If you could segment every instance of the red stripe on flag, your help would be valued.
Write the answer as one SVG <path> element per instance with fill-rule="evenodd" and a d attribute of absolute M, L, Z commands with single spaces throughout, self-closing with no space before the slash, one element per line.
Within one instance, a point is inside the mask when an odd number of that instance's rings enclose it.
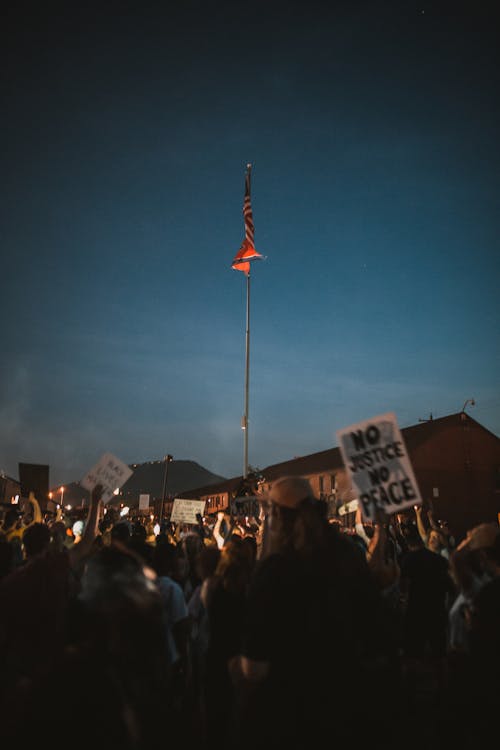
<path fill-rule="evenodd" d="M 233 269 L 242 271 L 248 275 L 250 270 L 250 261 L 264 257 L 257 252 L 254 246 L 254 226 L 250 195 L 250 177 L 251 165 L 247 165 L 247 170 L 245 180 L 245 190 L 243 206 L 243 211 L 245 230 L 245 238 L 238 252 L 233 259 L 232 267 Z"/>
<path fill-rule="evenodd" d="M 250 196 L 250 168 L 248 166 L 245 181 L 245 190 L 243 211 L 245 226 L 245 238 L 252 246 L 254 243 L 254 227 Z"/>

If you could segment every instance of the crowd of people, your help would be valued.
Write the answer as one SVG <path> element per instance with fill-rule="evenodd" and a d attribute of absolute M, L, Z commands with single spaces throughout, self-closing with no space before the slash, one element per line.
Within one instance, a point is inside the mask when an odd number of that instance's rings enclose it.
<path fill-rule="evenodd" d="M 301 746 L 366 747 L 374 741 L 388 749 L 485 747 L 494 728 L 500 696 L 500 533 L 496 523 L 483 523 L 470 530 L 464 539 L 455 539 L 449 527 L 420 506 L 367 523 L 359 512 L 350 528 L 327 516 L 327 504 L 315 497 L 307 479 L 287 475 L 274 482 L 260 504 L 259 515 L 247 518 L 220 512 L 212 520 L 198 516 L 196 525 L 163 523 L 155 529 L 150 518 L 125 519 L 103 506 L 100 486 L 93 490 L 86 519 L 72 525 L 62 514 L 44 516 L 34 495 L 30 495 L 23 514 L 14 506 L 5 509 L 0 528 L 0 735 L 6 747 L 18 748 L 43 743 L 55 750 L 64 746 L 145 750 L 155 745 L 202 750 L 233 748 L 268 750 Z"/>

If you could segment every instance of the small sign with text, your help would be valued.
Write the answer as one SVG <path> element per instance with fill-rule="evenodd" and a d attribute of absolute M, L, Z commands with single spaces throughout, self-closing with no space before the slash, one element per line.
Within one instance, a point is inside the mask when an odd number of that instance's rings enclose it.
<path fill-rule="evenodd" d="M 189 524 L 197 524 L 197 514 L 203 515 L 205 510 L 205 501 L 178 498 L 173 501 L 173 505 L 171 514 L 170 521 L 175 522 Z"/>
<path fill-rule="evenodd" d="M 119 459 L 110 453 L 105 453 L 94 467 L 90 469 L 80 483 L 80 485 L 91 492 L 98 484 L 102 485 L 102 500 L 105 504 L 112 498 L 116 491 L 120 489 L 133 473 L 129 466 L 125 464 Z"/>

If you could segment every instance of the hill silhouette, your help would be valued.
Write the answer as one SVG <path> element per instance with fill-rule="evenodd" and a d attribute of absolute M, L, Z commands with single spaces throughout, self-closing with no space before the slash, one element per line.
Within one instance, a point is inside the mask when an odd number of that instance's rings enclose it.
<path fill-rule="evenodd" d="M 162 459 L 138 464 L 128 464 L 134 472 L 121 489 L 121 501 L 130 507 L 138 507 L 140 494 L 149 494 L 151 505 L 154 500 L 162 497 L 165 468 L 165 463 Z M 199 487 L 225 481 L 225 477 L 217 475 L 191 460 L 172 460 L 168 465 L 168 471 L 166 493 L 166 498 L 180 496 L 185 492 Z M 64 505 L 69 504 L 73 506 L 80 506 L 89 499 L 89 492 L 80 486 L 79 482 L 72 482 L 64 487 Z M 54 499 L 55 503 L 60 499 L 59 488 L 53 488 Z"/>

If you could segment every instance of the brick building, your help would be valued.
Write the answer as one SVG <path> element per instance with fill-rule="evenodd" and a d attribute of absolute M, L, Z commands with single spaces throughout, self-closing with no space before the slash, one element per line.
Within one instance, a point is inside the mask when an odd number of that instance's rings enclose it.
<path fill-rule="evenodd" d="M 401 430 L 425 506 L 433 508 L 435 519 L 446 519 L 457 539 L 461 539 L 469 528 L 483 521 L 498 522 L 500 510 L 500 438 L 463 412 L 436 419 L 432 419 Z M 353 513 L 348 513 L 348 503 L 357 497 L 344 468 L 339 448 L 330 449 L 268 466 L 260 471 L 260 475 L 255 483 L 258 492 L 265 492 L 278 477 L 286 475 L 298 475 L 306 477 L 310 482 L 316 495 L 328 501 L 330 517 L 341 515 L 343 523 L 353 523 Z M 229 509 L 233 498 L 241 489 L 242 477 L 238 477 L 183 493 L 183 497 L 205 500 L 207 514 Z"/>
<path fill-rule="evenodd" d="M 1 472 L 0 477 L 0 502 L 9 505 L 13 502 L 15 497 L 21 495 L 21 486 L 19 481 L 8 476 Z"/>

